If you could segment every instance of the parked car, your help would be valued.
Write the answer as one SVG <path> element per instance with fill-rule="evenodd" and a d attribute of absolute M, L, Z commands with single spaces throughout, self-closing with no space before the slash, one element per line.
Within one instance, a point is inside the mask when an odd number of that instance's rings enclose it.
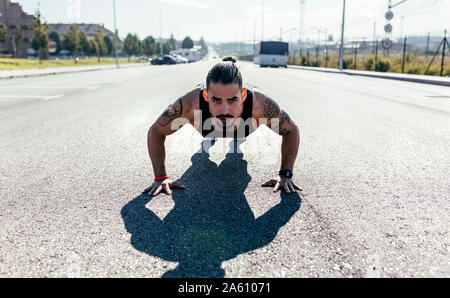
<path fill-rule="evenodd" d="M 151 61 L 151 64 L 154 65 L 162 65 L 163 63 L 162 58 L 158 57 L 155 57 L 157 58 L 153 58 Z"/>
<path fill-rule="evenodd" d="M 154 65 L 170 65 L 177 64 L 177 62 L 175 58 L 169 55 L 164 55 L 166 56 L 154 58 L 151 60 L 151 64 Z"/>
<path fill-rule="evenodd" d="M 172 56 L 176 59 L 177 63 L 188 63 L 189 61 L 189 60 L 181 56 L 176 54 L 172 54 Z"/>
<path fill-rule="evenodd" d="M 175 58 L 169 55 L 165 55 L 162 59 L 162 64 L 172 65 L 173 64 L 177 64 L 177 62 Z"/>

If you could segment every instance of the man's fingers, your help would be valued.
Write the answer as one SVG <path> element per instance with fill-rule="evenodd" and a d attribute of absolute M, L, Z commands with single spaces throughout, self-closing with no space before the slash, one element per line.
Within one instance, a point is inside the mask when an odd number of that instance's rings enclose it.
<path fill-rule="evenodd" d="M 291 193 L 295 193 L 296 191 L 293 185 L 294 184 L 288 183 L 288 186 L 291 192 Z"/>
<path fill-rule="evenodd" d="M 152 190 L 153 186 L 151 186 L 147 188 L 141 193 L 145 194 L 148 193 Z"/>
<path fill-rule="evenodd" d="M 278 192 L 280 186 L 280 182 L 277 182 L 273 190 L 273 192 L 276 192 L 274 193 Z"/>
<path fill-rule="evenodd" d="M 291 193 L 291 191 L 289 187 L 289 184 L 288 183 L 284 183 L 283 186 L 284 190 L 289 194 Z"/>
<path fill-rule="evenodd" d="M 274 186 L 276 182 L 274 181 L 276 180 L 272 179 L 266 182 L 261 185 L 262 187 L 273 186 Z"/>
<path fill-rule="evenodd" d="M 163 188 L 168 195 L 171 195 L 172 193 L 172 192 L 169 185 L 167 184 L 163 184 Z"/>
<path fill-rule="evenodd" d="M 156 190 L 158 186 L 158 184 L 154 184 L 151 189 L 149 193 L 151 195 L 153 195 Z"/>
<path fill-rule="evenodd" d="M 160 185 L 153 194 L 153 196 L 156 196 L 160 194 L 163 188 L 163 187 L 164 186 Z"/>
<path fill-rule="evenodd" d="M 304 190 L 301 188 L 301 187 L 294 183 L 294 188 L 300 191 Z"/>

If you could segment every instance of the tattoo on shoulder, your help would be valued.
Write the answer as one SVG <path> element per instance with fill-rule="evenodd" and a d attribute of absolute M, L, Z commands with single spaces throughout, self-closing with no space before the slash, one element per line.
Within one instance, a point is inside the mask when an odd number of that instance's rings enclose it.
<path fill-rule="evenodd" d="M 160 117 L 158 121 L 159 124 L 163 127 L 167 126 L 168 125 L 174 120 L 180 117 L 181 117 L 183 111 L 182 98 L 179 98 L 177 102 L 169 106 L 165 111 Z"/>
<path fill-rule="evenodd" d="M 270 98 L 267 98 L 265 103 L 264 110 L 264 117 L 269 120 L 274 118 L 278 118 L 279 117 L 281 112 L 280 108 L 276 102 Z"/>

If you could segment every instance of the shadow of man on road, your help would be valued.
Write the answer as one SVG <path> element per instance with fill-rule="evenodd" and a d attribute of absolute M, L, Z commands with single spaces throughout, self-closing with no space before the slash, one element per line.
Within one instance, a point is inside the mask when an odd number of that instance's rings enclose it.
<path fill-rule="evenodd" d="M 145 206 L 152 198 L 147 194 L 140 195 L 123 207 L 121 213 L 126 229 L 131 235 L 131 243 L 135 249 L 167 261 L 179 263 L 176 269 L 165 273 L 162 277 L 175 278 L 220 278 L 226 275 L 220 264 L 241 254 L 263 247 L 273 241 L 278 232 L 300 208 L 301 200 L 299 194 L 281 194 L 281 202 L 256 220 L 248 204 L 244 193 L 251 179 L 247 171 L 247 164 L 242 153 L 228 153 L 225 160 L 218 166 L 209 159 L 208 148 L 205 152 L 193 154 L 192 165 L 179 179 L 187 188 L 183 191 L 174 191 L 172 197 L 175 205 L 172 211 L 162 220 Z M 237 141 L 231 141 L 231 152 L 238 147 Z M 209 146 L 203 141 L 202 148 Z"/>

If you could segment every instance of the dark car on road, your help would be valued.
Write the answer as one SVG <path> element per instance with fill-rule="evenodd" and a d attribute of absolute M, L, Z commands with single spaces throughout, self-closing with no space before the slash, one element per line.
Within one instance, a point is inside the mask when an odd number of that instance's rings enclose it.
<path fill-rule="evenodd" d="M 162 65 L 162 58 L 158 57 L 157 58 L 153 58 L 151 61 L 151 64 L 154 65 Z"/>
<path fill-rule="evenodd" d="M 151 64 L 154 65 L 168 65 L 177 64 L 177 62 L 175 58 L 169 55 L 166 55 L 162 57 L 158 57 L 151 60 Z"/>
<path fill-rule="evenodd" d="M 177 64 L 177 61 L 176 60 L 173 56 L 167 55 L 162 58 L 162 64 L 169 64 L 167 65 Z"/>

